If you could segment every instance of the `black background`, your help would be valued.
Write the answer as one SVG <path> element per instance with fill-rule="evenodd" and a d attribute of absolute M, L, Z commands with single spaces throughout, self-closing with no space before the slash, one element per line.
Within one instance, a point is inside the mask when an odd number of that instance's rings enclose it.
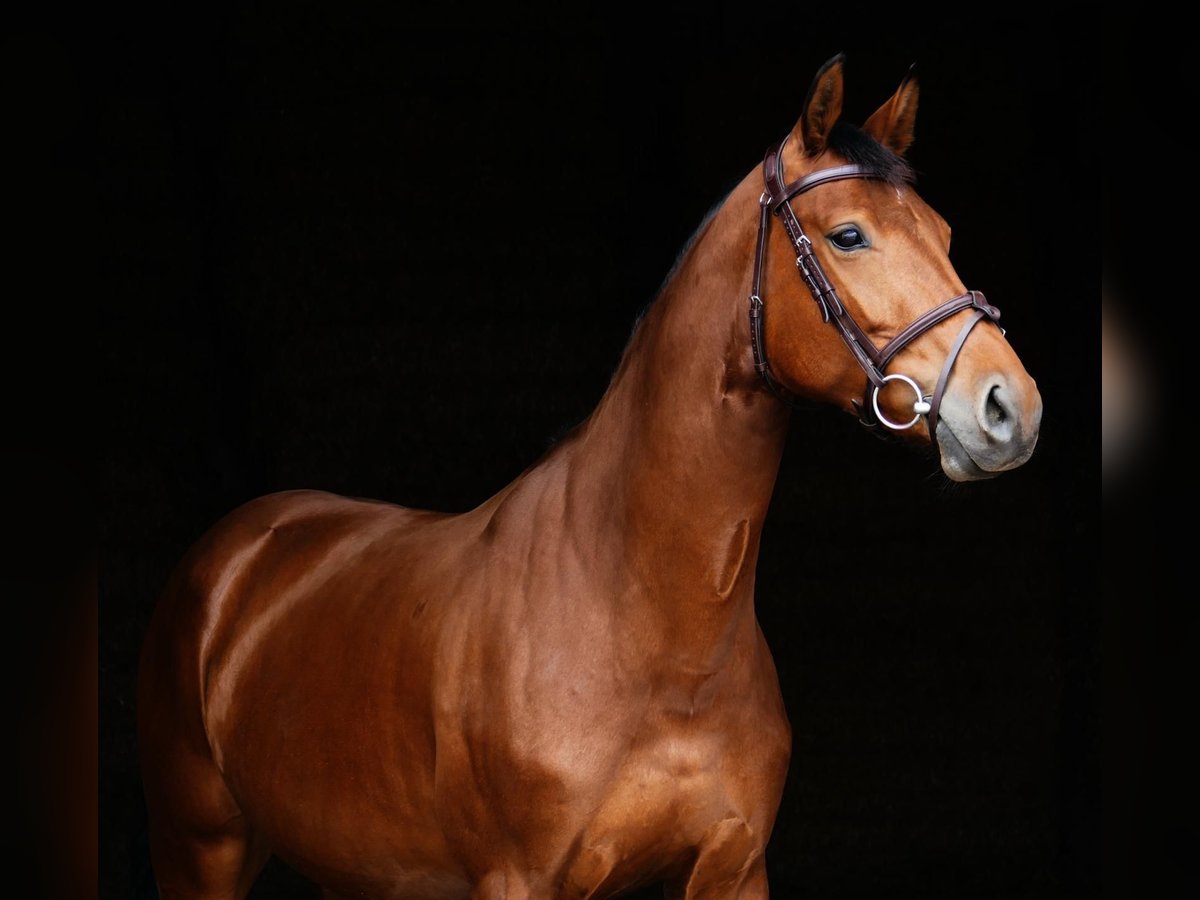
<path fill-rule="evenodd" d="M 288 5 L 142 18 L 108 53 L 94 97 L 101 227 L 94 233 L 103 277 L 118 289 L 100 317 L 102 474 L 101 569 L 101 852 L 103 897 L 146 896 L 150 879 L 133 726 L 136 652 L 157 592 L 185 548 L 232 506 L 270 491 L 307 486 L 441 510 L 467 510 L 503 486 L 591 409 L 603 391 L 632 326 L 700 219 L 794 123 L 813 72 L 833 52 L 848 53 L 846 118 L 862 122 L 917 60 L 923 88 L 913 159 L 923 196 L 953 224 L 958 272 L 1003 309 L 1011 341 L 1040 385 L 1046 409 L 1039 449 L 1027 467 L 985 484 L 949 486 L 932 459 L 868 437 L 848 416 L 823 408 L 796 412 L 759 560 L 758 607 L 795 733 L 792 767 L 768 858 L 775 897 L 1046 897 L 1089 893 L 1099 887 L 1099 475 L 1095 253 L 1065 248 L 1054 227 L 1064 219 L 1086 234 L 1098 215 L 1091 133 L 1097 113 L 1098 61 L 1064 23 L 1014 14 L 959 22 L 908 13 L 879 20 L 850 8 L 782 15 L 777 32 L 745 13 L 688 6 L 671 29 L 600 18 L 572 28 L 486 27 L 467 18 L 420 25 L 393 8 L 353 13 Z M 308 896 L 301 878 L 272 863 L 253 897 Z"/>
<path fill-rule="evenodd" d="M 1189 293 L 1195 277 L 1191 252 L 1172 253 L 1152 262 L 1145 237 L 1162 222 L 1169 227 L 1198 202 L 1195 178 L 1130 178 L 1135 157 L 1159 163 L 1195 158 L 1194 139 L 1186 125 L 1190 112 L 1200 106 L 1200 83 L 1192 58 L 1192 37 L 1172 28 L 1170 20 L 1149 9 L 1133 15 L 1113 9 L 1106 24 L 1104 93 L 1108 139 L 1104 140 L 1105 304 L 1136 357 L 1145 381 L 1139 395 L 1144 412 L 1131 464 L 1106 473 L 1103 501 L 1104 557 L 1102 561 L 1104 678 L 1104 884 L 1126 886 L 1125 896 L 1200 896 L 1200 827 L 1196 813 L 1200 800 L 1200 735 L 1195 722 L 1197 687 L 1196 648 L 1200 643 L 1200 615 L 1192 587 L 1195 529 L 1188 505 L 1194 493 L 1189 476 L 1194 464 L 1194 427 L 1189 415 L 1194 379 L 1191 373 L 1193 329 L 1174 326 L 1174 316 L 1191 316 L 1192 304 L 1170 302 Z"/>

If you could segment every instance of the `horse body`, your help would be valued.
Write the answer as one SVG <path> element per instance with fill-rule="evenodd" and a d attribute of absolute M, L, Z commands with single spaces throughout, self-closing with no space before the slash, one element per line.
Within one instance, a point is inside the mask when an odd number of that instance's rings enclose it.
<path fill-rule="evenodd" d="M 146 637 L 139 684 L 139 733 L 156 875 L 163 897 L 242 897 L 271 851 L 341 896 L 507 899 L 611 897 L 642 883 L 664 881 L 672 897 L 766 898 L 765 849 L 781 797 L 791 737 L 772 661 L 753 611 L 755 560 L 787 430 L 788 410 L 765 389 L 754 368 L 746 306 L 761 183 L 752 172 L 704 226 L 635 332 L 610 386 L 591 418 L 511 484 L 473 511 L 449 516 L 314 492 L 277 493 L 231 513 L 193 548 L 171 580 Z M 779 304 L 766 333 L 790 389 L 844 403 L 861 393 L 861 372 L 822 326 L 815 304 Z M 857 209 L 890 207 L 909 240 L 939 241 L 937 216 L 889 184 L 829 187 Z M 997 332 L 959 363 L 959 384 L 993 383 L 999 365 L 1021 369 Z M 946 322 L 896 358 L 932 384 L 955 326 Z M 972 406 L 948 394 L 942 425 L 972 444 L 961 423 Z M 765 275 L 774 288 L 790 278 L 782 234 Z M 792 170 L 816 166 L 810 134 L 789 150 Z M 929 292 L 961 292 L 952 269 L 938 262 Z M 892 303 L 926 303 L 900 279 Z M 830 193 L 813 218 L 842 216 Z"/>
<path fill-rule="evenodd" d="M 437 514 L 314 492 L 281 493 L 250 502 L 219 523 L 186 557 L 155 613 L 142 666 L 141 740 L 146 769 L 151 806 L 194 807 L 255 871 L 267 846 L 318 882 L 347 895 L 466 897 L 474 886 L 502 879 L 511 898 L 519 882 L 535 896 L 606 896 L 648 880 L 668 878 L 683 892 L 696 877 L 728 884 L 756 879 L 786 773 L 790 736 L 769 652 L 752 611 L 754 557 L 784 438 L 786 415 L 737 368 L 729 383 L 724 358 L 746 354 L 733 314 L 717 317 L 710 305 L 729 306 L 724 281 L 709 278 L 706 291 L 669 291 L 652 307 L 598 411 L 538 464 L 480 507 L 460 515 Z M 705 364 L 672 365 L 655 352 L 683 336 L 712 350 Z M 693 251 L 681 269 L 704 268 L 704 254 Z M 183 735 L 195 752 L 182 760 L 175 749 Z"/>

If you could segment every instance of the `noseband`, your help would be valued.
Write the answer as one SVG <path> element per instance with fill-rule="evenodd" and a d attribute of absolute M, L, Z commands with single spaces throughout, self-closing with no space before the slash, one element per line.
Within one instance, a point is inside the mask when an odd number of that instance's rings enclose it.
<path fill-rule="evenodd" d="M 868 378 L 862 401 L 853 401 L 863 425 L 881 424 L 895 432 L 912 428 L 925 414 L 931 440 L 935 440 L 940 404 L 954 364 L 973 328 L 985 318 L 997 323 L 1001 311 L 987 303 L 981 291 L 967 291 L 920 315 L 881 348 L 877 348 L 840 301 L 793 209 L 789 200 L 820 185 L 848 179 L 877 177 L 858 165 L 844 165 L 821 169 L 787 184 L 783 181 L 782 142 L 768 150 L 763 165 L 765 189 L 760 199 L 760 215 L 749 310 L 754 366 L 773 393 L 783 401 L 793 402 L 791 394 L 774 377 L 766 357 L 762 281 L 771 213 L 779 217 L 794 247 L 799 273 L 820 308 L 825 323 L 832 323 Z M 917 338 L 951 316 L 966 310 L 972 310 L 948 353 L 933 391 L 925 395 L 916 380 L 904 374 L 885 374 L 886 367 L 897 354 Z M 913 418 L 906 422 L 892 422 L 879 411 L 879 392 L 890 381 L 902 381 L 914 391 Z"/>

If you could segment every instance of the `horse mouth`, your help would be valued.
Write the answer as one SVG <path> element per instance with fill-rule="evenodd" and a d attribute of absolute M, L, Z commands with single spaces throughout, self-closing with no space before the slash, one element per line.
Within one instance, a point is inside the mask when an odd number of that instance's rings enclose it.
<path fill-rule="evenodd" d="M 971 455 L 944 419 L 938 421 L 937 436 L 942 471 L 953 481 L 964 482 L 982 480 L 996 477 L 1001 472 L 984 469 Z"/>

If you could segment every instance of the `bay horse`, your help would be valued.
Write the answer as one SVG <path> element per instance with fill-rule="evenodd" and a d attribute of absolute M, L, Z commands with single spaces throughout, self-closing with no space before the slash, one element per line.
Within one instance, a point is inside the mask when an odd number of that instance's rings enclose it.
<path fill-rule="evenodd" d="M 699 231 L 633 335 L 607 390 L 588 419 L 517 479 L 472 511 L 451 515 L 303 490 L 266 496 L 231 512 L 190 550 L 169 581 L 147 632 L 139 672 L 138 729 L 155 876 L 162 898 L 242 898 L 272 852 L 336 897 L 509 899 L 610 897 L 659 881 L 674 898 L 766 898 L 765 849 L 780 801 L 790 753 L 790 731 L 773 662 L 752 605 L 757 554 L 789 421 L 791 396 L 832 403 L 921 444 L 936 443 L 944 472 L 955 481 L 988 477 L 1022 464 L 1032 454 L 1041 418 L 1041 398 L 979 292 L 966 291 L 948 258 L 950 228 L 914 191 L 903 155 L 912 141 L 919 87 L 911 74 L 861 128 L 842 122 L 843 61 L 837 56 L 817 73 L 795 128 L 729 195 Z"/>

